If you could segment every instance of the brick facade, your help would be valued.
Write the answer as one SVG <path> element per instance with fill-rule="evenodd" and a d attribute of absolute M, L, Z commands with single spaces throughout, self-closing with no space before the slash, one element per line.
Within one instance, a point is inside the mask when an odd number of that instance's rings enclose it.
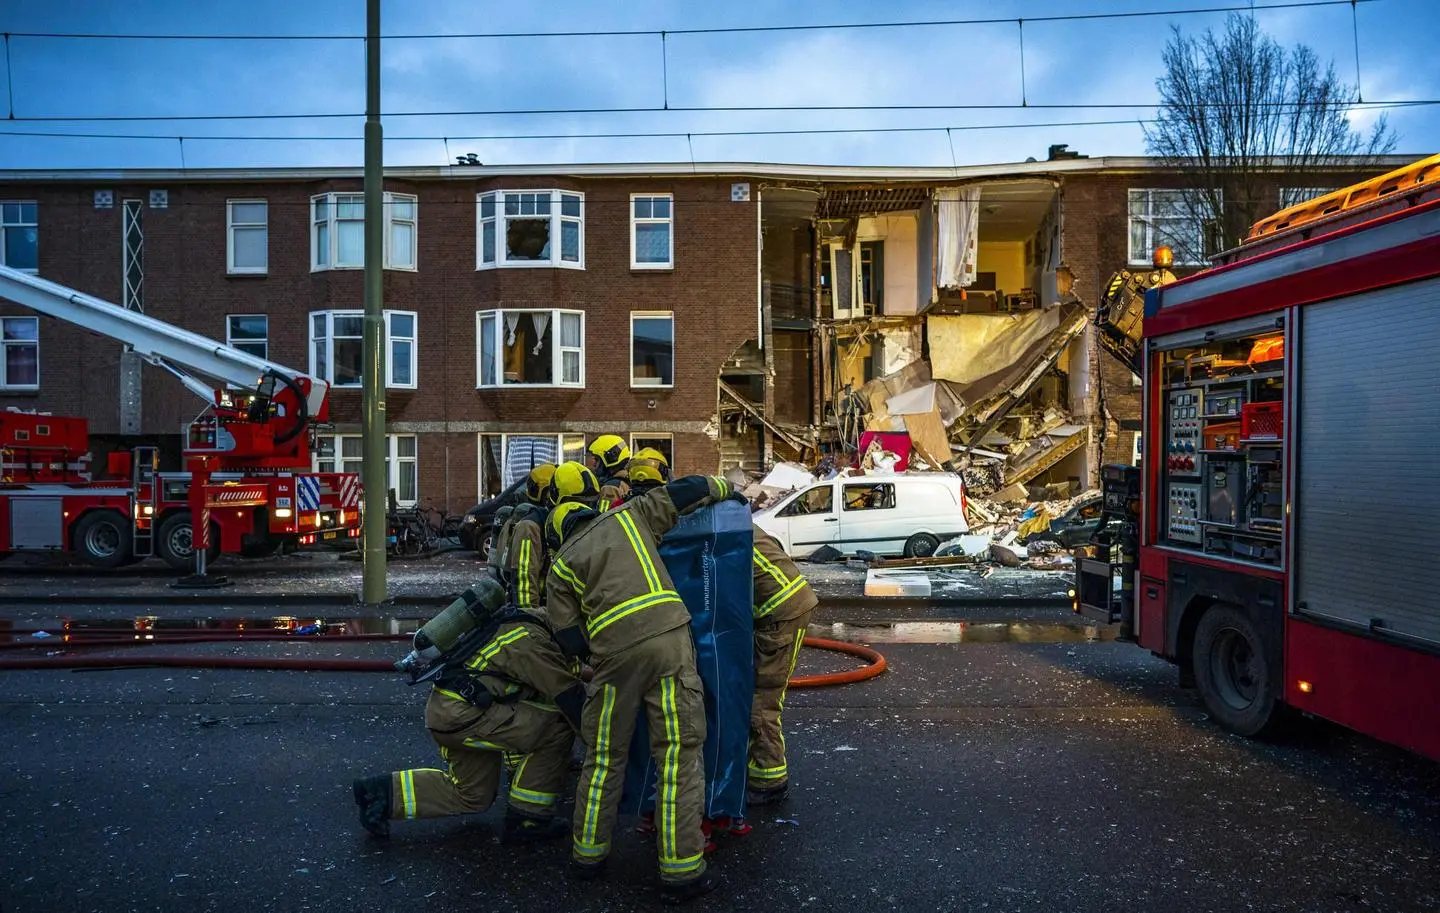
<path fill-rule="evenodd" d="M 475 503 L 478 432 L 541 433 L 665 432 L 674 435 L 677 472 L 715 472 L 718 459 L 713 429 L 720 366 L 737 348 L 757 334 L 756 208 L 752 202 L 731 202 L 729 182 L 714 178 L 602 179 L 491 177 L 481 180 L 386 180 L 386 190 L 418 195 L 417 270 L 385 272 L 384 306 L 418 313 L 417 388 L 387 391 L 387 420 L 393 432 L 418 434 L 419 500 L 458 513 Z M 309 200 L 314 193 L 362 190 L 355 180 L 219 182 L 167 180 L 143 183 L 0 183 L 0 198 L 38 201 L 40 276 L 117 303 L 121 300 L 121 212 L 124 199 L 147 200 L 150 188 L 168 190 L 167 208 L 144 208 L 144 310 L 153 317 L 224 341 L 228 314 L 267 314 L 270 359 L 298 370 L 309 370 L 309 311 L 363 308 L 362 270 L 311 271 Z M 494 308 L 569 308 L 585 312 L 584 388 L 477 389 L 477 311 Z M 585 193 L 584 269 L 540 268 L 477 270 L 477 192 L 565 188 Z M 87 417 L 96 436 L 118 433 L 119 344 L 58 320 L 41 317 L 40 392 L 0 392 L 0 408 L 14 406 Z M 675 319 L 674 388 L 630 388 L 630 315 L 632 311 L 672 311 Z M 630 269 L 630 193 L 674 194 L 674 270 L 646 271 Z M 230 199 L 265 199 L 268 204 L 268 272 L 263 276 L 234 276 L 226 273 L 226 201 Z M 199 411 L 200 402 L 163 370 L 145 368 L 143 430 L 147 434 L 174 434 Z M 359 432 L 361 393 L 357 388 L 332 392 L 332 419 L 338 433 Z M 114 208 L 95 209 L 96 189 L 114 190 Z M 0 305 L 0 313 L 24 313 L 13 305 Z"/>

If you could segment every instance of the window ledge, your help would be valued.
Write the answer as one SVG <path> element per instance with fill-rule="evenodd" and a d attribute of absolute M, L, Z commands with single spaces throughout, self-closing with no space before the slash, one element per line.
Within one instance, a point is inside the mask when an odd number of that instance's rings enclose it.
<path fill-rule="evenodd" d="M 313 265 L 310 269 L 310 273 L 329 272 L 349 272 L 364 271 L 364 265 L 350 266 L 322 266 L 318 267 Z M 386 265 L 383 270 L 389 272 L 418 272 L 418 267 L 397 267 Z"/>
<path fill-rule="evenodd" d="M 10 396 L 14 395 L 25 396 L 39 395 L 40 389 L 38 385 L 30 386 L 8 386 L 0 385 L 0 395 Z"/>
<path fill-rule="evenodd" d="M 583 263 L 527 262 L 516 262 L 514 263 L 484 263 L 477 265 L 476 271 L 488 271 L 500 269 L 562 269 L 584 271 L 585 267 Z"/>
<path fill-rule="evenodd" d="M 672 263 L 651 265 L 634 263 L 632 261 L 630 268 L 632 272 L 641 273 L 660 273 L 673 272 L 676 266 Z"/>
<path fill-rule="evenodd" d="M 225 273 L 227 279 L 264 279 L 268 278 L 268 271 L 240 271 L 230 270 Z"/>
<path fill-rule="evenodd" d="M 630 388 L 635 391 L 672 391 L 676 388 L 674 384 L 644 384 L 636 383 L 632 380 L 630 384 Z"/>
<path fill-rule="evenodd" d="M 581 384 L 506 384 L 500 385 L 492 384 L 490 385 L 477 385 L 476 390 L 481 392 L 492 391 L 521 390 L 584 390 L 585 386 Z"/>

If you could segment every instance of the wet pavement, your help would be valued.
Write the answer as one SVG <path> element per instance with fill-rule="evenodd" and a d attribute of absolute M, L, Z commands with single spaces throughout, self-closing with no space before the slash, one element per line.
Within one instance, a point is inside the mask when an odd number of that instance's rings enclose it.
<path fill-rule="evenodd" d="M 1173 668 L 1091 626 L 1055 622 L 815 626 L 817 635 L 877 644 L 891 671 L 859 686 L 792 692 L 785 714 L 795 790 L 787 804 L 752 815 L 753 834 L 724 840 L 711 865 L 722 887 L 691 909 L 1029 911 L 1426 911 L 1440 910 L 1440 766 L 1325 725 L 1299 725 L 1277 742 L 1252 742 L 1225 735 L 1208 721 L 1192 694 L 1177 689 Z M 636 910 L 652 908 L 653 848 L 622 825 L 608 878 L 583 889 L 563 877 L 564 844 L 511 851 L 496 843 L 501 809 L 465 820 L 396 823 L 390 841 L 371 840 L 355 822 L 348 784 L 357 775 L 438 761 L 420 722 L 424 694 L 391 675 L 131 669 L 116 671 L 0 673 L 0 820 L 6 851 L 0 858 L 0 907 L 7 913 L 78 911 Z M 396 657 L 404 645 L 341 643 L 313 636 L 302 643 L 207 644 L 163 649 L 220 657 L 236 655 Z M 806 649 L 800 673 L 848 668 L 854 659 Z M 136 660 L 157 647 L 137 647 L 114 654 Z"/>

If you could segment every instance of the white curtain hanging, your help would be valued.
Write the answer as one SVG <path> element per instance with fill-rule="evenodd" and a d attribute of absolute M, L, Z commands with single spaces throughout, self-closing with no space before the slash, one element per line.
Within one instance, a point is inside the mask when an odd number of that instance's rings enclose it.
<path fill-rule="evenodd" d="M 976 280 L 978 252 L 978 223 L 980 186 L 971 186 L 962 188 L 942 188 L 937 191 L 938 256 L 937 285 L 947 288 L 966 288 Z"/>
<path fill-rule="evenodd" d="M 544 334 L 550 318 L 549 312 L 532 312 L 532 318 L 536 334 L 536 344 L 532 351 L 532 355 L 539 356 L 544 344 Z"/>
<path fill-rule="evenodd" d="M 512 312 L 505 315 L 507 334 L 506 347 L 514 346 L 516 341 L 516 331 L 518 327 L 519 318 L 519 314 Z"/>

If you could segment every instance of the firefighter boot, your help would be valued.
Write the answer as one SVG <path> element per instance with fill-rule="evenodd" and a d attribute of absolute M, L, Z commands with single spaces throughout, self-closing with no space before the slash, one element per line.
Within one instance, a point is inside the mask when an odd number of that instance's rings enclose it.
<path fill-rule="evenodd" d="M 777 786 L 762 788 L 756 788 L 752 787 L 747 790 L 747 806 L 763 806 L 778 803 L 787 798 L 789 790 L 789 780 Z"/>
<path fill-rule="evenodd" d="M 600 878 L 606 871 L 607 860 L 603 859 L 597 863 L 582 863 L 572 857 L 569 864 L 569 873 L 572 878 L 582 881 L 591 881 Z"/>
<path fill-rule="evenodd" d="M 541 842 L 569 835 L 571 827 L 569 821 L 556 817 L 545 819 L 526 816 L 514 811 L 507 811 L 504 821 L 501 843 L 505 845 L 520 845 Z"/>
<path fill-rule="evenodd" d="M 355 780 L 353 784 L 354 801 L 358 807 L 362 826 L 369 832 L 378 837 L 388 837 L 391 805 L 391 775 L 385 775 Z"/>
<path fill-rule="evenodd" d="M 689 881 L 676 883 L 661 883 L 660 893 L 662 902 L 667 905 L 679 905 L 709 893 L 716 887 L 715 880 L 707 874 Z"/>

